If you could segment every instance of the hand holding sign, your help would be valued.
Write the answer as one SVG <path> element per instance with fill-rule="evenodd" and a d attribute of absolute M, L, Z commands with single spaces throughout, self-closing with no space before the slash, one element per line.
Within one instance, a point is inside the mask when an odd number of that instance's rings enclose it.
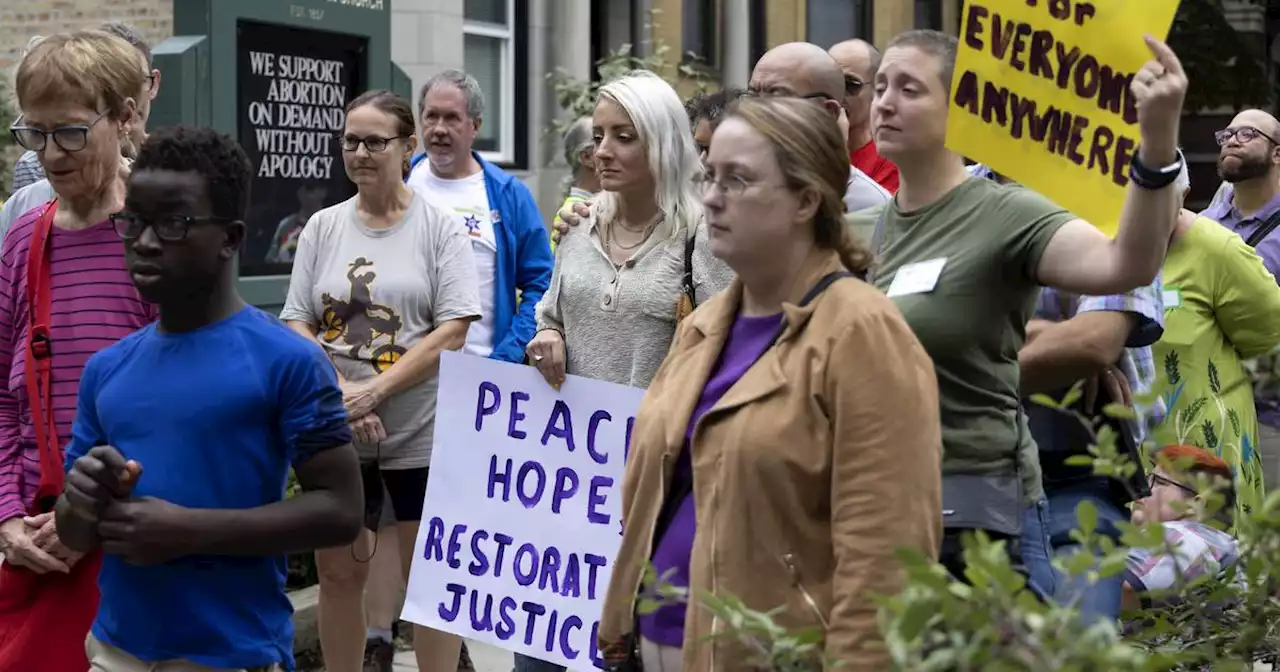
<path fill-rule="evenodd" d="M 965 0 L 947 127 L 947 147 L 1045 196 L 1108 233 L 1114 232 L 1122 210 L 1134 151 L 1142 151 L 1142 164 L 1157 169 L 1173 162 L 1186 78 L 1176 56 L 1157 37 L 1167 34 L 1180 0 L 1051 0 Z"/>
<path fill-rule="evenodd" d="M 1139 149 L 1144 166 L 1162 166 L 1175 162 L 1180 119 L 1184 100 L 1188 85 L 1188 79 L 1176 54 L 1161 40 L 1147 34 L 1144 39 L 1153 56 L 1134 76 L 1131 86 L 1131 91 L 1136 103 L 1141 142 Z"/>
<path fill-rule="evenodd" d="M 604 665 L 596 648 L 597 621 L 621 538 L 621 490 L 627 447 L 643 390 L 569 376 L 558 393 L 546 385 L 542 374 L 529 368 L 447 351 L 441 355 L 434 441 L 429 484 L 407 589 L 403 619 L 482 641 L 580 671 L 593 671 Z"/>

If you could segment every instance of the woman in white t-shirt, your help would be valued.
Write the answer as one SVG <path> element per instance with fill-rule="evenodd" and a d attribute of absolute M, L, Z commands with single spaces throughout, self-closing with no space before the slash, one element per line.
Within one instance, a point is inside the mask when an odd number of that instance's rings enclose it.
<path fill-rule="evenodd" d="M 340 379 L 364 474 L 368 524 L 376 529 L 384 483 L 396 518 L 402 567 L 407 578 L 424 502 L 433 431 L 437 373 L 441 351 L 462 348 L 470 323 L 480 317 L 475 271 L 466 230 L 452 216 L 431 206 L 402 180 L 416 141 L 412 111 L 407 101 L 388 91 L 371 91 L 355 99 L 348 107 L 342 143 L 345 169 L 357 188 L 357 196 L 313 214 L 299 238 L 286 305 L 281 316 L 292 328 L 317 342 L 330 355 Z M 316 558 L 320 581 L 320 641 L 327 668 L 333 672 L 360 672 L 365 646 L 363 594 L 372 547 L 367 533 L 354 546 L 317 551 Z M 420 670 L 454 669 L 462 642 L 455 636 L 415 626 L 415 644 Z"/>

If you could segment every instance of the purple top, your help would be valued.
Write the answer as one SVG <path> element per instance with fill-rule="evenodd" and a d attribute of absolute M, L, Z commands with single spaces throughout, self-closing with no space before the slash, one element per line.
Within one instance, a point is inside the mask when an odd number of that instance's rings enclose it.
<path fill-rule="evenodd" d="M 737 316 L 718 359 L 690 418 L 683 449 L 678 458 L 676 466 L 679 478 L 693 479 L 689 443 L 696 424 L 746 372 L 771 344 L 784 316 L 780 313 L 772 316 L 758 317 Z M 654 550 L 652 561 L 658 577 L 669 573 L 665 578 L 671 585 L 688 588 L 690 559 L 696 531 L 696 515 L 693 491 L 680 504 L 671 523 Z M 669 604 L 639 618 L 639 628 L 645 638 L 657 644 L 678 648 L 682 647 L 686 610 L 686 604 Z"/>
<path fill-rule="evenodd" d="M 1206 209 L 1200 215 L 1216 220 L 1246 240 L 1269 218 L 1280 210 L 1280 196 L 1275 197 L 1250 216 L 1246 217 L 1234 206 L 1234 192 L 1230 192 L 1221 202 Z M 1280 280 L 1280 229 L 1277 229 L 1257 244 L 1255 250 L 1262 260 L 1267 270 L 1276 278 Z M 1259 394 L 1254 398 L 1259 422 L 1274 428 L 1280 428 L 1280 400 L 1270 395 Z"/>
<path fill-rule="evenodd" d="M 52 405 L 60 446 L 67 444 L 76 410 L 77 391 L 83 367 L 92 354 L 156 319 L 156 309 L 139 297 L 124 263 L 124 246 L 109 220 L 82 230 L 53 229 L 51 235 L 51 273 Z M 25 386 L 25 353 L 28 313 L 25 299 L 27 263 L 34 227 L 42 207 L 20 216 L 4 238 L 0 253 L 0 372 L 8 384 L 0 386 L 0 522 L 23 515 L 34 498 L 40 480 L 39 457 Z"/>

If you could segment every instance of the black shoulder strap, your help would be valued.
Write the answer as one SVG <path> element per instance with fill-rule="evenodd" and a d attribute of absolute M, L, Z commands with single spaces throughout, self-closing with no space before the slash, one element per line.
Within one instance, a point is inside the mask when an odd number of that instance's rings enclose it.
<path fill-rule="evenodd" d="M 1261 242 L 1280 225 L 1280 210 L 1270 216 L 1265 222 L 1246 239 L 1246 244 L 1251 247 L 1255 247 Z"/>
<path fill-rule="evenodd" d="M 693 276 L 693 260 L 696 238 L 696 230 L 690 232 L 684 248 L 684 270 L 681 283 L 683 292 L 687 295 L 693 308 L 698 307 Z"/>
<path fill-rule="evenodd" d="M 855 277 L 854 274 L 848 271 L 836 271 L 823 276 L 806 294 L 797 305 L 801 307 L 807 306 L 832 284 L 840 279 L 848 277 Z M 786 322 L 783 320 L 769 346 L 764 349 L 756 361 L 761 357 L 780 339 L 786 328 Z"/>
<path fill-rule="evenodd" d="M 693 479 L 683 477 L 677 466 L 673 474 L 673 479 L 660 510 L 652 542 L 655 548 L 673 521 L 678 509 L 693 490 Z M 836 271 L 823 276 L 807 293 L 797 305 L 806 307 L 831 285 L 842 278 L 855 277 L 853 273 L 846 271 Z M 752 365 L 759 361 L 777 342 L 785 331 L 787 323 L 783 320 L 769 345 L 762 350 Z"/>

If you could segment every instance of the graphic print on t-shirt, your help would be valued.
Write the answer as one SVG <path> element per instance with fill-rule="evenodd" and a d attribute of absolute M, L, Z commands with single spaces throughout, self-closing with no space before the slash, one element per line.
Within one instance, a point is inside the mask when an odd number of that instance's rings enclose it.
<path fill-rule="evenodd" d="M 321 320 L 321 339 L 331 344 L 339 340 L 351 347 L 350 358 L 358 360 L 362 358 L 361 348 L 369 350 L 367 358 L 377 373 L 382 373 L 408 351 L 396 342 L 397 335 L 403 326 L 402 318 L 391 306 L 373 303 L 371 288 L 377 276 L 373 262 L 364 257 L 359 257 L 348 264 L 347 277 L 351 284 L 346 301 L 325 293 L 320 298 L 325 307 Z"/>
<path fill-rule="evenodd" d="M 467 229 L 470 236 L 477 238 L 482 236 L 480 229 L 480 219 L 478 215 L 474 213 L 461 210 L 456 211 L 462 216 L 463 222 Z"/>
<path fill-rule="evenodd" d="M 429 161 L 423 161 L 410 176 L 407 184 L 421 192 L 429 203 L 451 214 L 464 225 L 471 243 L 481 305 L 482 318 L 470 324 L 463 352 L 487 358 L 492 352 L 495 341 L 500 341 L 504 335 L 494 334 L 495 281 L 497 257 L 497 237 L 495 225 L 500 219 L 494 203 L 490 203 L 483 171 L 458 179 L 442 179 L 431 172 Z"/>

